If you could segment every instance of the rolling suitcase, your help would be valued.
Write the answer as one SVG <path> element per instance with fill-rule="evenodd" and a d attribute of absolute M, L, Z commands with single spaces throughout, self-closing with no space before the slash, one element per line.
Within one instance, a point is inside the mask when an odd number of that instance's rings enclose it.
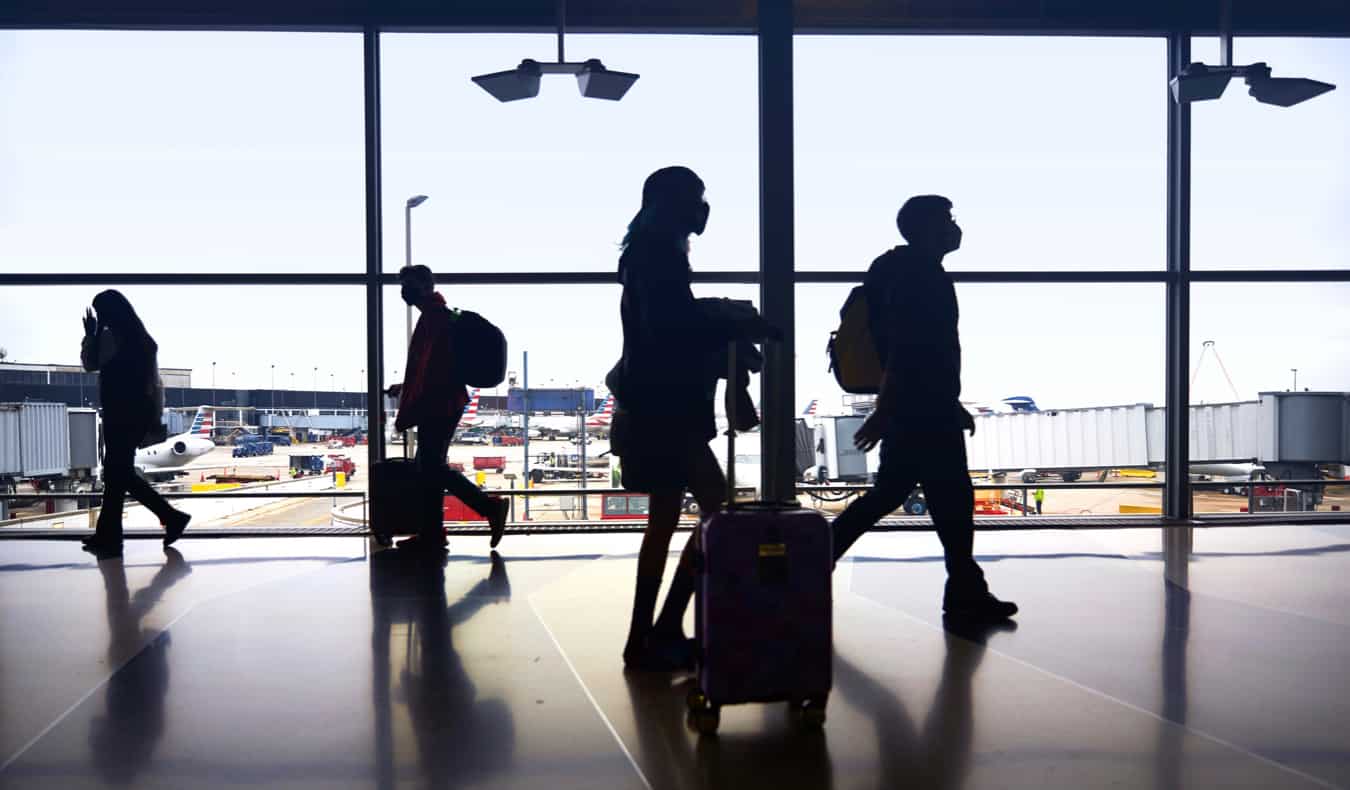
<path fill-rule="evenodd" d="M 700 548 L 696 589 L 697 687 L 688 695 L 688 724 L 702 735 L 716 733 L 722 705 L 752 702 L 786 702 L 802 726 L 821 727 L 832 682 L 832 544 L 830 526 L 818 512 L 801 508 L 795 503 L 735 503 L 735 434 L 729 431 L 727 464 L 728 496 L 725 510 L 705 516 L 696 532 Z"/>
<path fill-rule="evenodd" d="M 404 457 L 383 460 L 373 465 L 371 472 L 371 533 L 381 546 L 390 546 L 395 536 L 416 534 L 422 525 L 431 521 L 441 522 L 441 506 L 442 492 L 424 479 L 414 459 L 407 457 L 408 444 L 405 432 L 404 439 Z"/>

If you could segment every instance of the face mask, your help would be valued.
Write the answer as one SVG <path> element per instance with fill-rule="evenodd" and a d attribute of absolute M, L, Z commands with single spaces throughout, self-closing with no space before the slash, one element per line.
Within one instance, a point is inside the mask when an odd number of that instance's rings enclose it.
<path fill-rule="evenodd" d="M 706 228 L 710 212 L 710 205 L 706 202 L 702 202 L 700 206 L 696 211 L 692 231 L 694 234 L 701 235 Z"/>
<path fill-rule="evenodd" d="M 400 289 L 400 294 L 403 301 L 410 306 L 417 304 L 420 296 L 419 290 L 414 286 L 407 284 L 403 284 Z"/>

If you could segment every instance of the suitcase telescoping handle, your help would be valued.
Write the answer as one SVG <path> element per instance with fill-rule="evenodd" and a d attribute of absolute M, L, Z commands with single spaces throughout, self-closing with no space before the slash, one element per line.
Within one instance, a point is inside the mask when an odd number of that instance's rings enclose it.
<path fill-rule="evenodd" d="M 728 365 L 726 384 L 727 390 L 724 399 L 727 410 L 727 458 L 726 479 L 727 483 L 726 504 L 727 509 L 734 507 L 736 500 L 735 466 L 736 408 L 737 399 L 731 389 L 737 385 L 738 376 L 737 357 L 738 340 L 734 339 L 729 342 L 727 357 Z"/>

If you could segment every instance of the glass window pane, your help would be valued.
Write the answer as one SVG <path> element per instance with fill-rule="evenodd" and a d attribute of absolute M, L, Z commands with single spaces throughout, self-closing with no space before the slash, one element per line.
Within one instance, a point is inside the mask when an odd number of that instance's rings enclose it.
<path fill-rule="evenodd" d="M 0 269 L 9 272 L 260 272 L 359 271 L 364 269 L 364 190 L 362 42 L 358 34 L 171 31 L 0 31 L 0 138 Z"/>
<path fill-rule="evenodd" d="M 1042 479 L 1052 482 L 1100 482 L 1116 490 L 1048 491 L 1044 511 L 1051 515 L 1117 515 L 1134 507 L 1158 509 L 1161 499 L 1159 491 L 1124 490 L 1117 487 L 1134 482 L 1157 482 L 1164 452 L 1160 418 L 1164 394 L 1163 335 L 1163 288 L 1158 285 L 1053 285 L 957 284 L 961 314 L 962 402 L 976 416 L 977 433 L 966 440 L 971 469 L 980 484 Z M 871 396 L 846 396 L 827 370 L 826 341 L 838 324 L 838 311 L 851 285 L 804 285 L 797 288 L 797 397 L 801 418 L 810 429 L 839 419 L 841 456 L 829 458 L 833 441 L 816 432 L 813 439 L 826 442 L 811 476 L 826 482 L 863 482 L 876 472 L 876 452 L 862 460 L 847 453 L 857 421 L 842 418 L 870 409 Z M 988 514 L 1018 513 L 1021 491 L 981 494 L 995 497 Z M 816 506 L 838 510 L 844 503 L 817 501 Z M 914 369 L 904 375 L 923 376 L 926 371 Z"/>
<path fill-rule="evenodd" d="M 365 339 L 362 288 L 353 286 L 303 287 L 244 286 L 231 288 L 130 286 L 121 288 L 156 342 L 165 402 L 163 418 L 167 440 L 141 449 L 135 462 L 145 476 L 166 492 L 208 493 L 220 489 L 277 492 L 277 498 L 240 500 L 194 499 L 174 503 L 192 513 L 194 528 L 314 527 L 334 524 L 333 507 L 349 505 L 359 517 L 361 500 L 292 497 L 296 491 L 329 491 L 335 488 L 334 470 L 347 474 L 342 491 L 366 491 L 368 449 L 357 442 L 365 424 Z M 99 406 L 97 374 L 80 374 L 81 315 L 100 288 L 81 286 L 9 288 L 14 297 L 0 313 L 0 333 L 9 355 L 3 367 L 25 369 L 24 380 L 0 379 L 0 403 L 47 402 L 91 412 Z M 98 433 L 89 438 L 87 455 L 72 440 L 68 465 L 53 480 L 49 490 L 100 491 Z M 128 509 L 126 526 L 151 527 L 157 522 L 147 511 Z M 9 503 L 28 515 L 41 515 L 46 502 L 33 499 Z M 19 474 L 17 493 L 33 494 L 32 475 Z M 14 440 L 10 422 L 0 420 L 0 447 Z M 63 515 L 88 503 L 73 497 L 57 506 Z M 87 527 L 86 513 L 83 518 L 61 515 L 69 528 Z M 231 319 L 224 329 L 218 317 Z"/>
<path fill-rule="evenodd" d="M 702 176 L 713 211 L 706 233 L 696 240 L 696 268 L 728 270 L 758 267 L 758 182 L 756 40 L 745 36 L 568 35 L 568 58 L 600 58 L 608 68 L 642 75 L 621 102 L 582 98 L 571 76 L 545 76 L 538 97 L 502 104 L 470 80 L 471 76 L 514 68 L 524 58 L 556 60 L 556 38 L 551 35 L 388 34 L 382 37 L 382 102 L 386 268 L 394 271 L 405 262 L 404 214 L 407 198 L 423 193 L 430 199 L 412 211 L 414 261 L 469 271 L 613 271 L 627 223 L 639 208 L 643 180 L 650 172 L 673 163 L 689 166 Z"/>
<path fill-rule="evenodd" d="M 619 285 L 596 286 L 439 286 L 439 290 L 451 306 L 477 311 L 503 330 L 508 342 L 508 380 L 498 387 L 479 391 L 480 400 L 505 404 L 513 376 L 518 387 L 525 384 L 524 353 L 528 353 L 530 390 L 586 388 L 596 392 L 595 409 L 587 418 L 588 487 L 610 487 L 610 463 L 607 420 L 598 415 L 607 391 L 603 379 L 622 353 L 622 332 L 619 319 Z M 505 469 L 487 473 L 488 488 L 504 487 L 523 486 L 527 451 L 532 485 L 537 488 L 574 488 L 580 484 L 576 414 L 545 410 L 532 404 L 528 446 L 520 444 L 482 446 L 468 437 L 479 430 L 488 434 L 519 433 L 523 422 L 519 410 L 481 407 L 475 420 L 464 420 L 448 456 L 472 469 L 474 457 L 502 457 Z M 405 371 L 407 348 L 406 308 L 394 287 L 385 290 L 385 382 L 401 381 Z M 541 497 L 530 500 L 531 519 L 580 518 L 580 502 Z M 759 485 L 758 433 L 738 437 L 737 452 L 744 456 L 737 478 L 745 485 Z M 727 297 L 758 302 L 755 286 L 696 285 L 695 297 Z M 698 363 L 690 358 L 669 361 L 678 375 L 700 376 Z M 601 496 L 588 496 L 587 511 L 592 519 L 601 516 Z M 725 439 L 719 438 L 711 443 L 715 455 L 725 467 Z M 724 400 L 720 391 L 713 407 L 720 425 L 725 425 Z M 390 456 L 400 456 L 402 436 L 391 436 Z M 759 401 L 759 377 L 754 375 L 749 386 L 753 399 Z"/>
<path fill-rule="evenodd" d="M 1165 42 L 1159 38 L 883 36 L 799 36 L 795 43 L 796 265 L 801 270 L 864 270 L 879 252 L 899 243 L 895 214 L 907 196 L 936 192 L 952 199 L 965 235 L 958 266 L 976 270 L 1138 270 L 1164 267 L 1166 106 L 1159 80 L 1166 63 Z"/>
<path fill-rule="evenodd" d="M 1337 89 L 1289 108 L 1257 103 L 1241 80 L 1232 80 L 1221 99 L 1193 103 L 1192 236 L 1192 267 L 1196 269 L 1318 269 L 1350 267 L 1350 173 L 1350 39 L 1237 38 L 1234 55 L 1237 63 L 1268 62 L 1274 77 L 1304 77 L 1339 85 Z M 1218 39 L 1196 39 L 1192 59 L 1210 64 L 1218 64 Z"/>
<path fill-rule="evenodd" d="M 1192 286 L 1192 326 L 1200 351 L 1192 351 L 1193 379 L 1191 447 L 1192 472 L 1202 484 L 1194 492 L 1194 509 L 1200 513 L 1222 513 L 1350 509 L 1350 488 L 1279 481 L 1292 480 L 1346 479 L 1347 417 L 1350 413 L 1350 319 L 1343 306 L 1350 303 L 1350 283 L 1329 284 L 1197 284 Z M 1253 478 L 1263 482 L 1247 486 Z"/>

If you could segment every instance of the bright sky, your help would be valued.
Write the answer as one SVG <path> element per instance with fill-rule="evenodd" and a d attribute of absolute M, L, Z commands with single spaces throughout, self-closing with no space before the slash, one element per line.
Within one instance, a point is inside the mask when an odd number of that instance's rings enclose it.
<path fill-rule="evenodd" d="M 361 39 L 351 34 L 0 31 L 0 268 L 6 271 L 360 272 L 364 267 Z M 934 191 L 952 197 L 966 243 L 947 263 L 957 270 L 1161 269 L 1164 265 L 1165 47 L 1162 40 L 968 37 L 800 37 L 796 43 L 797 268 L 859 270 L 896 242 L 894 212 L 907 195 Z M 501 105 L 468 78 L 554 55 L 554 38 L 543 35 L 388 35 L 383 42 L 385 267 L 394 271 L 404 260 L 404 200 L 415 193 L 431 196 L 414 214 L 414 259 L 442 271 L 612 271 L 646 173 L 673 162 L 692 166 L 707 182 L 713 218 L 691 253 L 695 270 L 754 270 L 759 249 L 755 41 L 748 37 L 571 35 L 567 53 L 643 75 L 622 103 L 582 100 L 569 77 L 547 78 L 539 99 Z M 1305 75 L 1341 84 L 1338 90 L 1290 110 L 1259 105 L 1235 82 L 1223 99 L 1195 107 L 1193 261 L 1200 268 L 1346 268 L 1350 255 L 1350 42 L 1342 40 L 1237 40 L 1238 61 L 1267 60 L 1279 75 Z M 1162 401 L 1162 286 L 963 285 L 960 289 L 967 398 L 1031 395 L 1045 407 Z M 359 287 L 124 288 L 161 344 L 162 365 L 192 368 L 197 386 L 225 386 L 256 387 L 278 386 L 360 388 L 365 364 L 363 293 Z M 1213 339 L 1241 398 L 1289 386 L 1296 367 L 1301 388 L 1350 390 L 1350 284 L 1194 286 L 1193 355 Z M 506 329 L 513 352 L 529 350 L 532 385 L 597 385 L 619 352 L 618 287 L 481 287 L 449 291 L 450 302 L 481 311 Z M 81 312 L 97 288 L 7 288 L 0 300 L 0 341 L 15 362 L 77 362 Z M 798 298 L 798 401 L 840 402 L 822 353 L 846 287 L 800 286 Z M 386 300 L 386 376 L 403 367 L 404 312 L 392 288 Z M 1228 384 L 1215 368 L 1200 371 L 1195 400 L 1230 400 Z M 702 286 L 699 294 L 755 298 L 755 286 Z M 1213 42 L 1197 42 L 1195 58 L 1216 62 Z"/>

